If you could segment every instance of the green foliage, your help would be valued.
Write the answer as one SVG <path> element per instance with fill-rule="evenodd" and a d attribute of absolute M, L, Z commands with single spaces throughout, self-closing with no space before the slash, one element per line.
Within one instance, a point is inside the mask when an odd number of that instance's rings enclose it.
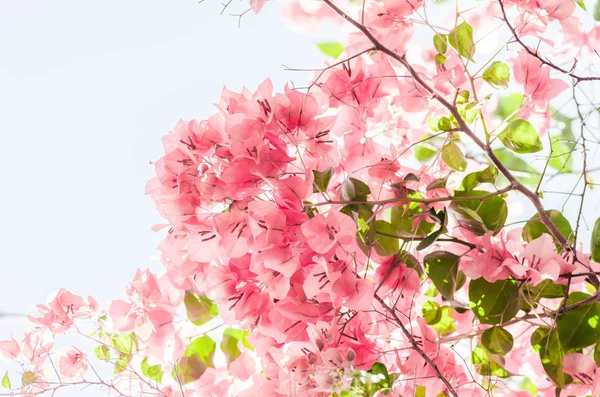
<path fill-rule="evenodd" d="M 551 329 L 543 327 L 538 328 L 531 337 L 531 343 L 535 351 L 539 353 L 544 369 L 550 378 L 560 387 L 572 382 L 572 378 L 563 372 L 562 362 L 565 355 L 574 352 L 581 352 L 581 349 L 596 345 L 594 351 L 594 360 L 600 363 L 600 353 L 597 345 L 600 340 L 600 302 L 591 302 L 570 309 L 565 313 L 557 318 L 555 327 Z M 591 296 L 582 292 L 572 292 L 566 302 L 567 308 L 579 302 L 590 300 Z"/>
<path fill-rule="evenodd" d="M 416 217 L 420 216 L 423 212 L 420 203 L 412 202 L 405 205 L 397 206 L 392 207 L 390 211 L 390 222 L 397 235 L 404 239 L 410 240 L 416 237 L 421 238 L 426 236 L 434 229 L 435 225 L 432 223 L 421 219 L 416 227 L 413 227 L 413 223 Z M 423 198 L 419 193 L 412 193 L 408 195 L 411 198 Z"/>
<path fill-rule="evenodd" d="M 429 212 L 429 217 L 439 224 L 439 228 L 422 240 L 417 246 L 417 250 L 422 250 L 428 247 L 432 244 L 444 233 L 448 230 L 446 228 L 448 220 L 447 214 L 445 210 L 440 211 L 436 213 L 432 208 Z"/>
<path fill-rule="evenodd" d="M 547 279 L 541 282 L 535 286 L 527 286 L 525 290 L 528 294 L 533 300 L 538 301 L 542 298 L 549 299 L 563 298 L 566 294 L 566 286 L 561 284 L 557 284 Z"/>
<path fill-rule="evenodd" d="M 340 198 L 345 201 L 366 201 L 368 196 L 371 192 L 369 187 L 363 182 L 357 179 L 350 177 L 343 182 L 340 192 Z"/>
<path fill-rule="evenodd" d="M 153 365 L 149 365 L 147 358 L 144 358 L 141 365 L 142 374 L 149 379 L 158 383 L 162 383 L 162 379 L 164 374 L 164 372 L 159 364 Z"/>
<path fill-rule="evenodd" d="M 198 326 L 205 324 L 214 318 L 218 316 L 218 306 L 215 304 L 208 298 L 204 295 L 198 295 L 190 291 L 185 292 L 184 302 L 188 318 L 192 323 Z"/>
<path fill-rule="evenodd" d="M 95 348 L 94 352 L 96 356 L 99 360 L 101 360 L 105 361 L 110 359 L 110 350 L 108 346 L 104 345 L 100 345 Z"/>
<path fill-rule="evenodd" d="M 550 167 L 558 171 L 567 173 L 572 171 L 572 164 L 573 162 L 571 154 L 573 148 L 573 144 L 568 144 L 562 141 L 558 138 L 553 137 L 551 140 L 551 146 L 552 152 L 551 157 L 548 163 Z"/>
<path fill-rule="evenodd" d="M 428 325 L 432 325 L 438 323 L 442 318 L 442 311 L 440 305 L 433 301 L 427 301 L 423 304 L 422 311 L 422 315 Z"/>
<path fill-rule="evenodd" d="M 507 378 L 512 375 L 502 366 L 504 359 L 501 357 L 496 356 L 487 351 L 484 347 L 478 344 L 473 350 L 471 354 L 471 360 L 478 374 L 485 376 L 492 376 L 500 378 Z"/>
<path fill-rule="evenodd" d="M 350 390 L 343 391 L 338 395 L 341 397 L 372 397 L 389 394 L 394 380 L 397 376 L 389 374 L 385 365 L 379 362 L 375 362 L 368 371 L 358 371 L 353 374 Z"/>
<path fill-rule="evenodd" d="M 437 155 L 437 151 L 434 150 L 422 144 L 420 144 L 414 147 L 414 154 L 416 159 L 421 162 L 426 162 L 430 160 Z"/>
<path fill-rule="evenodd" d="M 519 110 L 523 103 L 524 97 L 522 94 L 511 94 L 499 98 L 498 105 L 494 113 L 503 120 L 510 119 L 514 118 L 514 114 Z"/>
<path fill-rule="evenodd" d="M 313 170 L 314 181 L 313 192 L 315 193 L 324 192 L 326 191 L 330 181 L 333 176 L 335 172 L 333 167 L 329 167 L 323 171 L 319 171 Z"/>
<path fill-rule="evenodd" d="M 228 364 L 233 361 L 241 355 L 241 351 L 239 347 L 240 342 L 246 349 L 253 350 L 252 346 L 250 344 L 247 339 L 249 335 L 249 331 L 231 328 L 227 328 L 223 333 L 223 338 L 220 344 L 221 349 L 225 355 Z"/>
<path fill-rule="evenodd" d="M 453 300 L 457 285 L 458 269 L 460 257 L 449 252 L 443 251 L 436 251 L 426 255 L 424 258 L 425 272 L 432 281 L 435 286 L 445 299 L 449 300 Z"/>
<path fill-rule="evenodd" d="M 503 355 L 509 352 L 512 348 L 514 343 L 512 334 L 504 328 L 498 326 L 494 326 L 484 331 L 481 337 L 481 341 L 484 347 L 491 353 L 499 355 Z"/>
<path fill-rule="evenodd" d="M 482 78 L 489 84 L 494 88 L 499 89 L 504 89 L 508 87 L 510 78 L 510 68 L 505 62 L 497 61 L 491 64 L 483 73 Z"/>
<path fill-rule="evenodd" d="M 463 22 L 450 32 L 447 37 L 449 44 L 463 57 L 472 61 L 473 61 L 473 56 L 475 53 L 475 43 L 473 37 L 473 28 L 467 22 Z"/>
<path fill-rule="evenodd" d="M 206 335 L 200 337 L 193 340 L 188 346 L 184 352 L 178 363 L 174 374 L 176 379 L 183 384 L 189 383 L 199 379 L 208 367 L 214 367 L 213 360 L 216 347 L 216 343 L 213 339 Z"/>
<path fill-rule="evenodd" d="M 434 47 L 439 54 L 445 54 L 447 50 L 447 38 L 445 35 L 437 33 L 433 38 Z"/>
<path fill-rule="evenodd" d="M 590 346 L 600 341 L 600 303 L 593 302 L 567 311 L 564 315 L 558 318 L 557 325 L 558 336 L 561 343 L 566 349 L 581 348 Z M 574 292 L 569 295 L 566 305 L 571 305 L 592 297 L 584 292 Z"/>
<path fill-rule="evenodd" d="M 540 138 L 536 130 L 528 121 L 520 119 L 516 119 L 511 121 L 499 136 L 500 141 L 508 148 L 513 151 L 520 154 L 536 153 L 542 150 L 543 146 Z"/>
<path fill-rule="evenodd" d="M 492 376 L 502 378 L 506 378 L 510 375 L 495 358 L 491 356 L 485 348 L 478 344 L 472 351 L 471 360 L 477 371 L 480 375 L 487 376 Z"/>
<path fill-rule="evenodd" d="M 528 242 L 536 239 L 545 233 L 551 235 L 549 230 L 539 219 L 539 215 L 535 214 L 525 225 L 522 232 L 522 239 Z M 555 225 L 562 235 L 569 240 L 572 241 L 573 237 L 573 231 L 569 222 L 559 210 L 547 210 L 545 212 L 554 225 Z M 556 239 L 553 240 L 558 244 Z"/>
<path fill-rule="evenodd" d="M 341 55 L 345 49 L 344 45 L 338 42 L 324 42 L 320 43 L 316 43 L 321 52 L 327 56 L 337 59 Z"/>
<path fill-rule="evenodd" d="M 11 389 L 11 382 L 9 377 L 8 376 L 8 372 L 6 372 L 1 381 L 1 384 L 3 388 L 7 389 Z"/>
<path fill-rule="evenodd" d="M 112 341 L 115 348 L 122 354 L 129 355 L 135 353 L 137 350 L 137 337 L 134 332 L 129 334 L 114 334 L 112 337 Z"/>
<path fill-rule="evenodd" d="M 447 165 L 456 170 L 460 172 L 464 171 L 467 166 L 467 162 L 464 155 L 458 145 L 451 140 L 443 146 L 441 155 L 442 159 Z"/>
<path fill-rule="evenodd" d="M 447 117 L 443 116 L 445 117 L 441 117 L 438 121 L 437 127 L 439 131 L 448 131 L 452 129 L 453 127 L 451 120 Z"/>
<path fill-rule="evenodd" d="M 591 259 L 596 262 L 600 262 L 600 218 L 598 218 L 595 223 L 594 227 L 592 231 L 590 246 L 591 246 Z"/>
<path fill-rule="evenodd" d="M 596 4 L 595 4 L 593 16 L 596 21 L 600 21 L 600 0 L 597 0 Z"/>
<path fill-rule="evenodd" d="M 458 223 L 463 227 L 476 234 L 482 235 L 489 231 L 496 233 L 501 230 L 505 223 L 508 215 L 508 207 L 505 200 L 500 196 L 495 196 L 482 199 L 477 199 L 466 201 L 453 201 L 448 208 L 450 209 Z M 454 195 L 457 197 L 481 197 L 490 193 L 486 191 L 472 190 L 470 191 L 455 191 Z"/>
<path fill-rule="evenodd" d="M 471 280 L 469 287 L 469 293 L 470 307 L 481 323 L 493 325 L 500 324 L 508 321 L 514 317 L 518 312 L 521 306 L 521 300 L 518 293 L 518 286 L 516 280 L 499 280 L 493 283 L 488 282 L 483 277 L 475 280 Z"/>
<path fill-rule="evenodd" d="M 395 254 L 399 249 L 399 243 L 398 238 L 388 236 L 394 236 L 396 233 L 396 229 L 390 223 L 383 220 L 377 220 L 375 223 L 375 229 L 376 231 L 373 245 L 376 251 L 379 255 L 386 256 Z"/>
<path fill-rule="evenodd" d="M 541 361 L 544 368 L 549 377 L 560 387 L 572 381 L 571 377 L 563 372 L 563 359 L 565 355 L 569 353 L 564 347 L 560 341 L 556 329 L 551 329 L 544 327 L 538 327 L 531 337 L 531 344 L 533 348 L 540 356 Z"/>
<path fill-rule="evenodd" d="M 493 184 L 495 181 L 498 174 L 498 171 L 496 167 L 491 165 L 484 169 L 484 170 L 471 173 L 466 176 L 463 180 L 461 184 L 461 189 L 467 192 L 472 190 L 479 185 L 484 183 L 488 183 Z"/>
<path fill-rule="evenodd" d="M 440 335 L 444 336 L 454 332 L 455 328 L 454 323 L 454 317 L 453 319 L 454 309 L 449 306 L 443 306 L 440 310 L 441 317 L 439 321 L 431 325 Z"/>
<path fill-rule="evenodd" d="M 528 174 L 537 175 L 538 173 L 537 169 L 532 166 L 524 160 L 506 149 L 499 149 L 494 151 L 494 153 L 498 158 L 509 170 Z"/>

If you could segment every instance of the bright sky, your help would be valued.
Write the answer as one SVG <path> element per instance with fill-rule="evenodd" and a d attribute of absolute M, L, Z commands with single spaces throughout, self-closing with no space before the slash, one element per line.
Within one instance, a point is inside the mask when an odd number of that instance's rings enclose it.
<path fill-rule="evenodd" d="M 161 267 L 153 258 L 161 235 L 150 231 L 151 226 L 161 221 L 144 191 L 145 182 L 154 174 L 148 160 L 155 160 L 162 154 L 161 137 L 181 119 L 204 118 L 214 112 L 212 104 L 218 101 L 223 84 L 237 91 L 243 85 L 253 88 L 269 76 L 279 91 L 289 78 L 305 83 L 307 74 L 283 71 L 282 64 L 299 68 L 318 68 L 324 59 L 310 38 L 290 31 L 278 17 L 278 6 L 271 4 L 259 15 L 250 13 L 243 17 L 240 29 L 237 19 L 226 14 L 245 10 L 245 3 L 235 2 L 223 16 L 219 0 L 208 0 L 201 4 L 193 0 L 130 0 L 124 1 L 30 0 L 0 2 L 0 98 L 2 143 L 0 147 L 0 207 L 3 211 L 0 239 L 0 312 L 26 313 L 37 303 L 44 302 L 48 293 L 62 287 L 93 296 L 101 303 L 122 296 L 125 284 L 131 279 L 137 267 Z M 2 318 L 0 322 L 0 340 L 19 334 L 26 321 Z M 106 395 L 89 390 L 60 391 L 56 396 Z"/>
<path fill-rule="evenodd" d="M 238 29 L 236 18 L 219 14 L 222 7 L 217 0 L 208 0 L 200 4 L 193 0 L 114 0 L 92 1 L 64 0 L 0 1 L 0 98 L 2 143 L 0 147 L 0 207 L 3 211 L 0 239 L 0 312 L 24 313 L 45 299 L 49 292 L 64 287 L 104 302 L 122 295 L 124 287 L 139 266 L 158 269 L 160 265 L 152 258 L 161 235 L 151 231 L 150 227 L 161 221 L 144 192 L 144 185 L 154 172 L 148 161 L 157 159 L 162 153 L 161 138 L 179 119 L 204 118 L 211 114 L 224 84 L 237 91 L 244 84 L 252 89 L 269 76 L 279 90 L 289 78 L 304 84 L 307 75 L 283 71 L 282 64 L 299 68 L 321 67 L 323 58 L 314 45 L 315 39 L 291 32 L 278 17 L 278 5 L 269 3 L 260 15 L 247 13 Z M 0 318 L 0 339 L 19 334 L 25 322 Z M 88 389 L 59 392 L 57 396 L 95 396 L 104 394 Z M 234 2 L 227 12 L 244 11 L 244 3 Z"/>

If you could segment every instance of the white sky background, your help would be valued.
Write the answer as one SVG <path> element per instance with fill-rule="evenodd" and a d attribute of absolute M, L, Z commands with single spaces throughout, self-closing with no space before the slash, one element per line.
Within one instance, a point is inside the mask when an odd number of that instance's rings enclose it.
<path fill-rule="evenodd" d="M 51 0 L 0 0 L 0 206 L 3 210 L 0 231 L 0 312 L 21 313 L 30 312 L 35 304 L 44 302 L 49 292 L 64 287 L 85 295 L 90 294 L 102 303 L 123 296 L 125 285 L 133 276 L 137 267 L 159 269 L 161 265 L 153 258 L 162 233 L 153 233 L 150 228 L 161 221 L 144 190 L 145 183 L 154 174 L 149 162 L 162 156 L 162 138 L 180 119 L 205 118 L 214 113 L 213 103 L 218 102 L 223 84 L 237 91 L 244 85 L 253 89 L 266 78 L 272 78 L 277 91 L 291 78 L 305 84 L 307 73 L 285 72 L 281 64 L 301 68 L 321 67 L 324 58 L 310 37 L 291 32 L 279 17 L 278 6 L 271 4 L 258 15 L 250 13 L 243 17 L 241 27 L 226 13 L 245 11 L 247 3 L 235 1 L 222 17 L 220 0 L 206 0 L 202 5 L 193 0 Z M 0 318 L 0 340 L 21 333 L 25 320 Z M 91 388 L 84 391 L 74 388 L 58 392 L 56 396 L 92 396 L 107 395 Z M 20 383 L 12 372 L 13 385 Z M 0 378 L 5 367 L 0 363 Z"/>
<path fill-rule="evenodd" d="M 0 149 L 0 206 L 3 210 L 0 244 L 0 311 L 21 312 L 44 300 L 49 291 L 63 287 L 95 296 L 100 302 L 120 295 L 137 267 L 146 267 L 162 234 L 151 232 L 150 227 L 161 221 L 144 191 L 145 182 L 154 174 L 149 162 L 162 156 L 161 137 L 171 129 L 179 119 L 204 118 L 215 112 L 212 103 L 218 102 L 223 84 L 236 91 L 245 85 L 252 89 L 269 76 L 279 90 L 288 79 L 295 78 L 304 84 L 307 75 L 283 71 L 282 63 L 295 67 L 319 67 L 324 59 L 309 37 L 289 31 L 278 17 L 277 7 L 267 7 L 261 15 L 247 14 L 238 30 L 236 18 L 219 14 L 222 8 L 218 0 L 208 0 L 200 4 L 193 0 L 161 1 L 137 0 L 82 1 L 78 0 L 28 1 L 0 0 L 0 130 L 2 134 Z M 235 1 L 230 10 L 243 11 L 246 5 Z"/>
<path fill-rule="evenodd" d="M 158 159 L 162 153 L 161 137 L 181 119 L 203 119 L 213 113 L 223 85 L 238 91 L 243 84 L 252 89 L 269 76 L 279 91 L 290 78 L 304 86 L 306 73 L 285 72 L 281 64 L 301 68 L 321 67 L 324 58 L 314 45 L 316 38 L 291 32 L 278 16 L 278 4 L 268 4 L 259 16 L 248 12 L 238 30 L 236 18 L 220 14 L 220 0 L 206 0 L 202 5 L 193 0 L 0 0 L 0 206 L 3 210 L 0 231 L 0 312 L 24 313 L 45 300 L 49 292 L 64 287 L 84 295 L 93 295 L 101 304 L 123 295 L 124 287 L 139 267 L 161 268 L 152 258 L 162 234 L 149 229 L 161 221 L 144 191 L 144 185 L 154 172 L 148 161 Z M 0 319 L 0 340 L 20 333 L 25 321 Z M 61 391 L 57 396 L 97 396 L 106 394 L 89 389 L 84 391 Z M 244 11 L 246 3 L 234 1 L 226 13 Z M 557 197 L 548 208 L 560 208 L 565 197 Z M 598 202 L 591 202 L 587 210 L 598 215 Z M 570 205 L 566 213 L 572 220 L 578 207 Z M 320 39 L 336 39 L 331 34 Z M 422 41 L 430 43 L 430 35 Z"/>

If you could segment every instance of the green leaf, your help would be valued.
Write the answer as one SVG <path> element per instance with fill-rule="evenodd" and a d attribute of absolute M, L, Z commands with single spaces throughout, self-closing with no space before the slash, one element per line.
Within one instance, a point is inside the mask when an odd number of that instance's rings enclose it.
<path fill-rule="evenodd" d="M 470 92 L 467 90 L 463 90 L 459 91 L 456 99 L 456 103 L 459 104 L 464 104 L 468 102 L 470 96 Z"/>
<path fill-rule="evenodd" d="M 434 58 L 436 66 L 436 69 L 439 71 L 443 71 L 442 65 L 444 65 L 447 59 L 446 56 L 445 56 L 441 54 L 436 54 Z"/>
<path fill-rule="evenodd" d="M 588 347 L 600 341 L 600 303 L 596 302 L 581 306 L 570 310 L 557 320 L 557 329 L 560 342 L 567 349 Z M 569 297 L 568 304 L 570 305 L 591 297 L 591 296 L 582 292 L 574 292 Z"/>
<path fill-rule="evenodd" d="M 439 178 L 435 179 L 430 183 L 426 186 L 426 191 L 429 191 L 437 189 L 444 189 L 451 174 L 447 174 L 444 178 Z"/>
<path fill-rule="evenodd" d="M 110 351 L 107 345 L 100 345 L 95 348 L 94 352 L 97 358 L 105 361 L 110 359 Z"/>
<path fill-rule="evenodd" d="M 421 219 L 416 227 L 413 227 L 413 223 L 416 217 L 421 215 L 423 212 L 421 206 L 417 203 L 412 202 L 405 205 L 393 206 L 390 211 L 390 222 L 395 232 L 393 233 L 406 240 L 411 240 L 415 238 L 422 238 L 428 235 L 434 229 L 435 225 L 432 223 Z M 419 193 L 409 195 L 410 198 L 423 198 Z"/>
<path fill-rule="evenodd" d="M 584 10 L 587 11 L 587 9 L 584 1 L 582 0 L 578 1 L 575 2 Z"/>
<path fill-rule="evenodd" d="M 2 379 L 1 383 L 3 388 L 7 389 L 11 389 L 11 382 L 9 377 L 8 376 L 8 372 L 6 372 Z"/>
<path fill-rule="evenodd" d="M 458 273 L 458 266 L 460 261 L 460 257 L 449 252 L 443 251 L 436 251 L 426 255 L 423 259 L 426 273 L 443 297 L 449 300 L 453 300 L 456 289 Z"/>
<path fill-rule="evenodd" d="M 343 182 L 340 192 L 340 198 L 345 201 L 366 201 L 368 196 L 371 192 L 368 186 L 363 182 L 357 179 L 350 177 Z"/>
<path fill-rule="evenodd" d="M 447 131 L 452 129 L 453 127 L 451 120 L 447 117 L 443 116 L 445 117 L 441 117 L 438 121 L 438 125 L 437 126 L 439 131 Z"/>
<path fill-rule="evenodd" d="M 550 167 L 560 172 L 568 173 L 572 171 L 572 167 L 573 161 L 571 154 L 572 153 L 573 145 L 569 144 L 569 145 L 556 138 L 551 138 L 551 144 L 552 152 L 551 157 L 548 163 Z"/>
<path fill-rule="evenodd" d="M 439 228 L 422 240 L 417 246 L 417 250 L 420 251 L 428 247 L 432 244 L 444 233 L 448 230 L 446 228 L 448 220 L 447 214 L 445 210 L 440 211 L 436 214 L 433 209 L 430 209 L 429 214 L 432 219 L 437 219 L 436 223 L 439 223 Z"/>
<path fill-rule="evenodd" d="M 528 288 L 528 291 L 531 297 L 537 302 L 540 298 L 550 299 L 563 298 L 566 293 L 566 286 L 561 284 L 557 284 L 547 279 L 539 283 L 538 285 Z"/>
<path fill-rule="evenodd" d="M 417 160 L 421 162 L 426 162 L 430 160 L 437 155 L 438 152 L 428 147 L 421 144 L 414 147 L 414 155 Z"/>
<path fill-rule="evenodd" d="M 498 171 L 496 167 L 491 165 L 485 169 L 481 171 L 471 173 L 466 176 L 463 180 L 461 186 L 462 190 L 468 192 L 472 190 L 476 187 L 483 183 L 494 183 L 498 174 Z"/>
<path fill-rule="evenodd" d="M 508 321 L 514 317 L 520 309 L 521 303 L 518 293 L 518 286 L 515 280 L 499 280 L 493 283 L 488 282 L 483 277 L 475 280 L 471 280 L 469 287 L 469 298 L 472 311 L 477 316 L 481 323 L 493 325 L 500 324 Z"/>
<path fill-rule="evenodd" d="M 464 201 L 453 201 L 448 208 L 450 209 L 460 226 L 478 235 L 482 235 L 489 231 L 498 232 L 504 227 L 508 214 L 508 207 L 505 200 L 500 196 L 494 196 L 483 199 Z M 480 197 L 489 194 L 489 192 L 480 190 L 462 191 L 457 190 L 454 194 L 457 197 Z"/>
<path fill-rule="evenodd" d="M 597 366 L 600 366 L 600 344 L 597 343 L 594 349 L 593 356 L 595 362 Z"/>
<path fill-rule="evenodd" d="M 508 87 L 510 78 L 510 68 L 505 62 L 497 61 L 491 64 L 484 72 L 482 76 L 483 79 L 494 88 L 499 89 L 504 89 Z"/>
<path fill-rule="evenodd" d="M 455 331 L 454 320 L 453 315 L 455 310 L 450 306 L 442 306 L 441 309 L 441 319 L 436 323 L 432 325 L 432 328 L 441 335 L 444 336 L 449 334 Z"/>
<path fill-rule="evenodd" d="M 494 153 L 498 158 L 509 170 L 524 173 L 533 174 L 537 175 L 538 171 L 532 166 L 521 158 L 506 149 L 499 149 L 494 151 Z"/>
<path fill-rule="evenodd" d="M 447 39 L 445 35 L 437 33 L 433 38 L 434 47 L 439 54 L 445 54 L 447 50 Z"/>
<path fill-rule="evenodd" d="M 594 10 L 593 16 L 596 21 L 600 21 L 600 0 L 598 0 L 595 5 Z"/>
<path fill-rule="evenodd" d="M 464 171 L 467 166 L 467 162 L 460 148 L 453 141 L 449 141 L 448 143 L 443 146 L 441 155 L 442 159 L 447 165 L 456 170 L 460 172 Z"/>
<path fill-rule="evenodd" d="M 523 103 L 524 97 L 522 94 L 513 94 L 500 97 L 498 102 L 498 106 L 495 111 L 495 114 L 503 120 L 509 118 L 512 114 L 513 116 L 510 118 L 514 118 L 514 115 L 521 107 Z"/>
<path fill-rule="evenodd" d="M 185 291 L 184 302 L 188 318 L 194 325 L 200 326 L 210 321 L 218 315 L 218 306 L 215 304 L 208 298 L 204 295 L 198 295 L 190 291 Z"/>
<path fill-rule="evenodd" d="M 124 371 L 127 368 L 128 364 L 126 361 L 119 359 L 118 358 L 115 362 L 113 373 L 113 374 L 117 374 Z"/>
<path fill-rule="evenodd" d="M 245 347 L 253 351 L 252 347 L 247 340 L 247 336 L 249 336 L 249 331 L 232 328 L 227 328 L 223 333 L 223 338 L 220 344 L 221 349 L 225 355 L 228 365 L 241 355 L 241 351 L 239 347 L 240 343 Z"/>
<path fill-rule="evenodd" d="M 375 227 L 376 231 L 374 239 L 374 247 L 376 251 L 379 255 L 386 256 L 392 255 L 397 253 L 399 249 L 399 242 L 397 238 L 387 236 L 396 234 L 396 230 L 390 223 L 383 220 L 377 220 L 375 223 Z"/>
<path fill-rule="evenodd" d="M 502 367 L 494 358 L 490 357 L 488 353 L 482 346 L 478 344 L 472 351 L 471 360 L 477 371 L 481 375 L 486 376 L 492 376 L 501 378 L 505 378 L 512 375 Z"/>
<path fill-rule="evenodd" d="M 525 225 L 522 231 L 522 239 L 528 242 L 533 241 L 545 233 L 551 235 L 549 230 L 539 219 L 539 215 L 535 214 Z M 559 210 L 547 210 L 546 213 L 552 222 L 566 239 L 572 242 L 573 236 L 573 231 L 569 222 Z M 557 239 L 554 239 L 555 243 L 558 245 Z"/>
<path fill-rule="evenodd" d="M 149 366 L 147 358 L 144 358 L 141 365 L 142 374 L 148 378 L 152 381 L 154 381 L 158 383 L 162 383 L 162 379 L 164 372 L 159 364 Z"/>
<path fill-rule="evenodd" d="M 317 43 L 318 48 L 322 51 L 321 52 L 328 56 L 333 58 L 336 59 L 343 53 L 345 49 L 344 45 L 338 42 L 325 42 L 321 43 Z"/>
<path fill-rule="evenodd" d="M 112 338 L 113 345 L 120 354 L 125 355 L 131 355 L 137 351 L 137 337 L 134 332 L 129 334 L 114 334 Z"/>
<path fill-rule="evenodd" d="M 598 218 L 595 223 L 594 227 L 592 231 L 590 246 L 591 248 L 591 260 L 596 262 L 600 262 L 600 218 Z"/>
<path fill-rule="evenodd" d="M 503 328 L 498 326 L 494 326 L 484 331 L 481 337 L 481 341 L 484 347 L 491 353 L 499 355 L 503 355 L 507 353 L 512 349 L 513 345 L 513 338 L 512 334 Z"/>
<path fill-rule="evenodd" d="M 519 154 L 536 153 L 543 149 L 543 146 L 540 138 L 536 130 L 528 121 L 520 119 L 515 119 L 509 123 L 502 133 L 498 137 L 504 145 L 511 150 Z"/>
<path fill-rule="evenodd" d="M 438 323 L 442 318 L 442 313 L 440 305 L 433 301 L 427 301 L 423 304 L 422 311 L 422 315 L 428 325 L 432 325 Z"/>
<path fill-rule="evenodd" d="M 448 41 L 451 46 L 463 57 L 473 61 L 473 56 L 475 52 L 475 43 L 473 37 L 473 28 L 467 22 L 463 22 L 448 34 Z"/>
<path fill-rule="evenodd" d="M 319 171 L 313 170 L 314 182 L 313 193 L 325 192 L 327 189 L 329 183 L 335 172 L 333 167 L 329 167 L 323 171 Z"/>
<path fill-rule="evenodd" d="M 558 337 L 558 333 L 555 329 L 551 330 L 545 327 L 541 327 L 536 329 L 531 337 L 531 343 L 533 350 L 539 353 L 542 364 L 546 372 L 553 381 L 560 387 L 572 382 L 572 378 L 563 372 L 563 358 L 568 352 L 561 343 Z"/>
<path fill-rule="evenodd" d="M 177 378 L 176 380 L 184 384 L 192 382 L 200 378 L 208 367 L 214 367 L 213 360 L 216 347 L 216 342 L 206 334 L 193 340 L 188 346 L 184 352 L 178 363 L 176 372 Z"/>

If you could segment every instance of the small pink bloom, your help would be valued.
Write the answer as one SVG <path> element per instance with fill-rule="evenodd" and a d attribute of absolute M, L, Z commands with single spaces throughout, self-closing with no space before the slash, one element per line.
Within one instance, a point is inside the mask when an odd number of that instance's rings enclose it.
<path fill-rule="evenodd" d="M 61 357 L 59 363 L 59 371 L 62 376 L 69 378 L 74 378 L 84 376 L 88 369 L 88 365 L 86 361 L 86 355 L 77 349 L 74 348 L 67 351 L 66 355 Z"/>
<path fill-rule="evenodd" d="M 7 361 L 15 361 L 18 357 L 21 351 L 19 343 L 13 338 L 10 340 L 6 340 L 0 341 L 0 357 Z"/>

